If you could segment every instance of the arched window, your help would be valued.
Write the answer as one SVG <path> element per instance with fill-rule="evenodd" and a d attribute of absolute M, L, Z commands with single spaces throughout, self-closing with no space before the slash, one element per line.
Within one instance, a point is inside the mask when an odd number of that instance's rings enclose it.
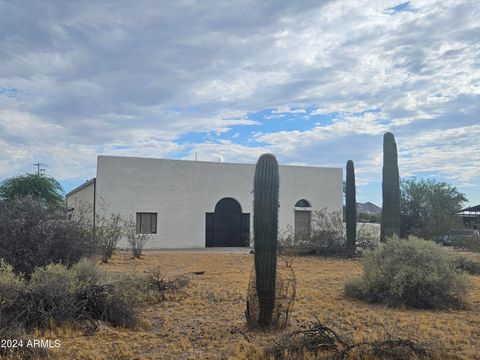
<path fill-rule="evenodd" d="M 235 199 L 228 197 L 225 198 L 223 198 L 216 204 L 215 209 L 215 213 L 221 212 L 230 213 L 242 213 L 241 206 L 236 199 L 235 201 Z"/>
<path fill-rule="evenodd" d="M 305 199 L 301 199 L 295 203 L 294 216 L 294 226 L 295 238 L 298 240 L 308 240 L 311 235 L 311 205 L 309 201 Z"/>
<path fill-rule="evenodd" d="M 300 207 L 304 208 L 311 207 L 311 204 L 306 200 L 305 199 L 301 199 L 296 202 L 295 207 Z"/>

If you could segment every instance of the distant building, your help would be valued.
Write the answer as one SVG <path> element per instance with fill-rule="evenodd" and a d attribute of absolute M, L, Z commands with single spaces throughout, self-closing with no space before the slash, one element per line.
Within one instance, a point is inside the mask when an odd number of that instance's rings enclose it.
<path fill-rule="evenodd" d="M 462 222 L 465 226 L 472 227 L 475 225 L 478 227 L 480 226 L 480 205 L 475 205 L 477 206 L 473 206 L 467 207 L 461 210 L 456 214 L 461 218 Z"/>
<path fill-rule="evenodd" d="M 73 216 L 83 209 L 99 214 L 119 213 L 124 218 L 132 218 L 136 223 L 138 232 L 151 234 L 151 240 L 145 247 L 152 248 L 198 248 L 216 246 L 249 246 L 253 239 L 253 183 L 255 164 L 240 164 L 127 157 L 99 156 L 97 160 L 97 173 L 95 178 L 78 187 L 67 194 L 67 205 Z M 280 166 L 279 219 L 279 229 L 286 229 L 288 225 L 293 227 L 297 237 L 309 236 L 311 229 L 311 211 L 326 209 L 330 212 L 342 210 L 342 168 L 333 168 L 294 166 Z M 120 246 L 125 247 L 127 243 L 122 239 Z"/>

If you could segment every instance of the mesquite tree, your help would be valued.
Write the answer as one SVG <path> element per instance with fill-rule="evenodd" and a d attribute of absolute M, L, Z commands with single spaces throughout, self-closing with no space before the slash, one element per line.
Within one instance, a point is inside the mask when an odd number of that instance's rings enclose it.
<path fill-rule="evenodd" d="M 256 284 L 257 294 L 259 302 L 259 325 L 262 327 L 268 327 L 272 325 L 272 317 L 275 301 L 275 290 L 277 255 L 278 206 L 279 180 L 278 164 L 276 158 L 270 154 L 264 154 L 259 159 L 256 166 L 254 181 L 254 224 L 255 258 Z"/>
<path fill-rule="evenodd" d="M 393 134 L 389 132 L 384 134 L 383 151 L 383 170 L 382 193 L 383 199 L 381 229 L 381 241 L 385 241 L 386 238 L 395 235 L 400 236 L 400 191 L 397 148 Z"/>
<path fill-rule="evenodd" d="M 346 208 L 345 212 L 346 228 L 347 243 L 346 252 L 347 257 L 353 257 L 355 253 L 356 241 L 356 229 L 357 221 L 356 200 L 355 177 L 354 168 L 354 164 L 352 160 L 348 160 L 346 168 Z"/>

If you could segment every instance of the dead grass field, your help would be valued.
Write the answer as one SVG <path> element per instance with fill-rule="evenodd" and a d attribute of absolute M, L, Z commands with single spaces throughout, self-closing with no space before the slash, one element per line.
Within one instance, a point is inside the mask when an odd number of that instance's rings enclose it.
<path fill-rule="evenodd" d="M 83 331 L 65 327 L 35 335 L 53 339 L 59 337 L 62 342 L 61 348 L 54 351 L 63 359 L 200 359 L 204 358 L 233 359 L 262 358 L 262 348 L 279 334 L 251 332 L 246 329 L 244 316 L 246 292 L 253 256 L 245 253 L 219 253 L 176 251 L 150 251 L 143 259 L 134 260 L 126 253 L 117 253 L 109 264 L 99 266 L 103 270 L 109 272 L 142 272 L 159 266 L 170 275 L 205 270 L 205 275 L 193 275 L 189 286 L 179 293 L 170 295 L 165 301 L 141 308 L 141 327 L 133 331 L 105 326 L 92 335 L 85 335 Z M 316 316 L 338 330 L 347 332 L 356 339 L 375 338 L 388 331 L 396 335 L 411 336 L 430 343 L 434 346 L 442 345 L 449 353 L 458 355 L 466 359 L 480 359 L 480 277 L 471 277 L 472 287 L 469 293 L 469 309 L 462 311 L 416 311 L 401 309 L 391 309 L 381 306 L 364 304 L 344 297 L 343 288 L 347 280 L 361 273 L 361 262 L 320 258 L 298 258 L 293 265 L 297 278 L 297 300 L 291 318 L 291 330 L 312 320 Z"/>

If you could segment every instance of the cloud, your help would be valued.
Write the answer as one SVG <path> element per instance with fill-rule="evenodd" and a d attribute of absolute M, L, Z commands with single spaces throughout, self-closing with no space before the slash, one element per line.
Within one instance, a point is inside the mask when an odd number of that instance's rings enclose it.
<path fill-rule="evenodd" d="M 480 5 L 469 0 L 436 2 L 426 1 L 311 1 L 289 2 L 241 0 L 225 3 L 213 1 L 191 2 L 122 1 L 42 2 L 24 5 L 0 0 L 0 108 L 0 178 L 31 169 L 31 164 L 39 160 L 47 162 L 50 173 L 63 179 L 83 178 L 94 175 L 96 155 L 106 153 L 128 155 L 191 158 L 195 151 L 213 160 L 253 162 L 261 152 L 272 151 L 285 163 L 342 166 L 353 157 L 362 184 L 378 180 L 381 164 L 381 135 L 388 130 L 396 133 L 404 174 L 430 173 L 444 176 L 459 183 L 478 184 L 477 158 L 480 147 L 476 141 L 480 111 Z"/>

